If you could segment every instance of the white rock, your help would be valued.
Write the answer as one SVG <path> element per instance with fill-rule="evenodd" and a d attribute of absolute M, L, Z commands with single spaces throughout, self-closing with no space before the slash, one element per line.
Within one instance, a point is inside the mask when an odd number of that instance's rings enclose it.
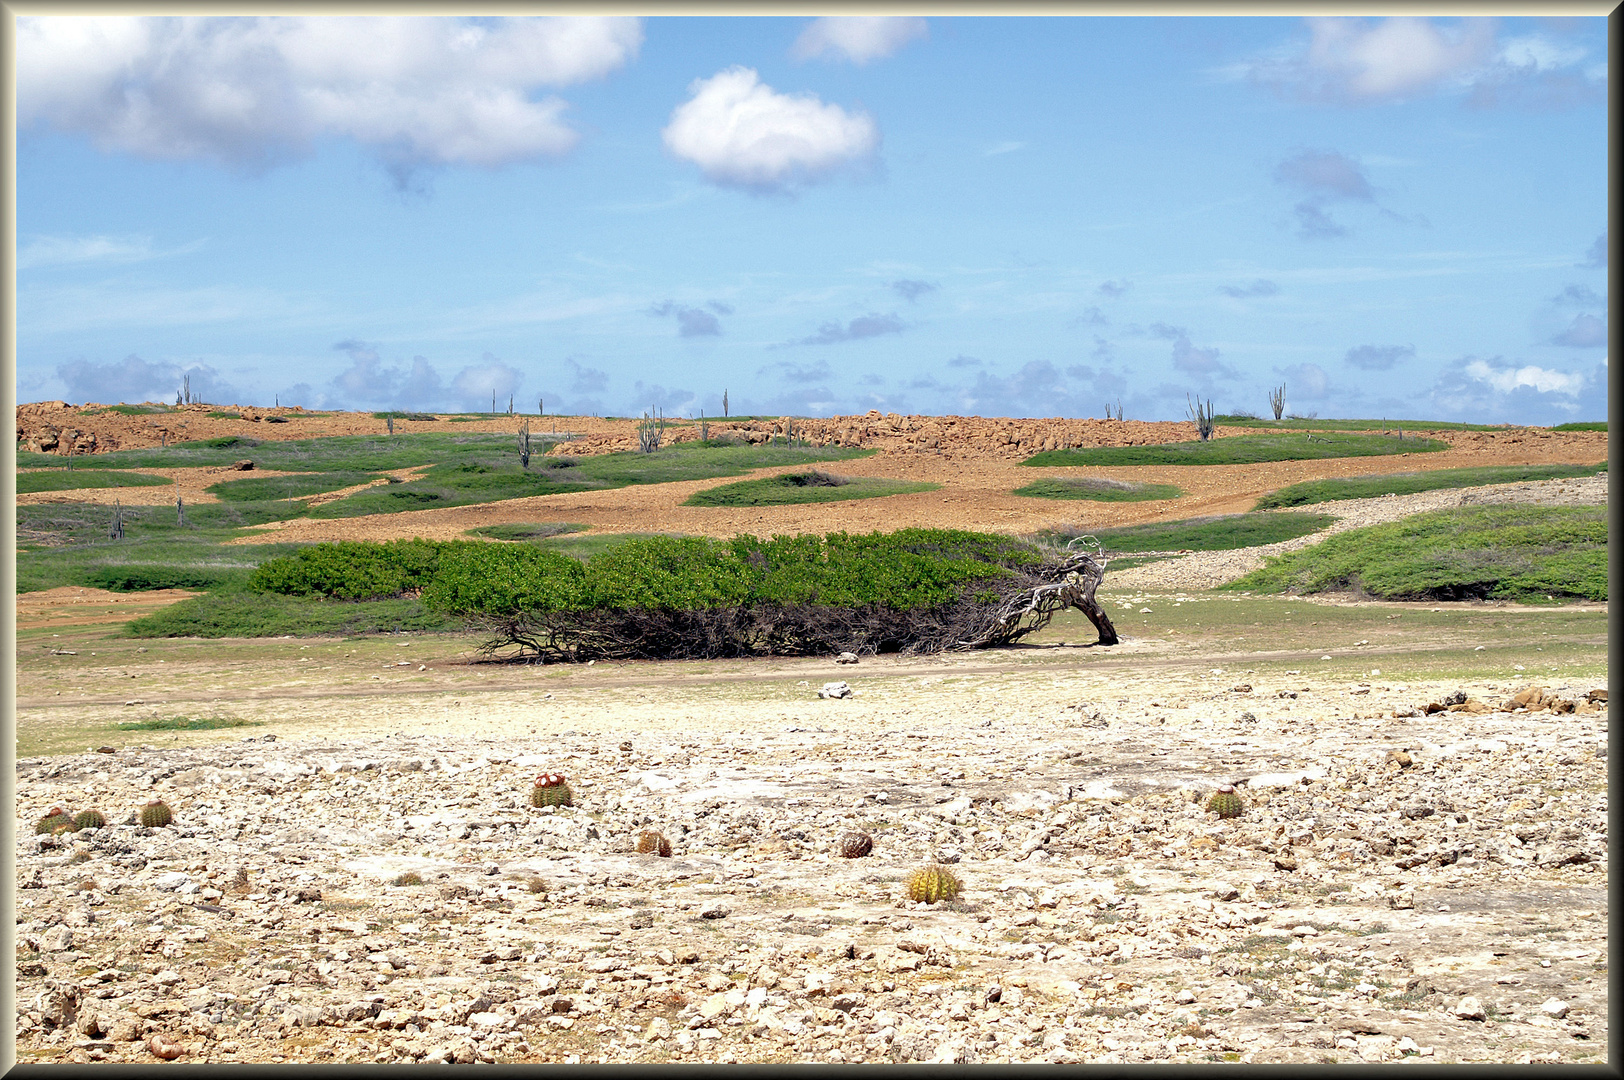
<path fill-rule="evenodd" d="M 1543 1002 L 1540 1008 L 1543 1014 L 1554 1019 L 1562 1019 L 1567 1016 L 1570 1008 L 1568 1003 L 1553 997 Z"/>
<path fill-rule="evenodd" d="M 1483 1021 L 1487 1019 L 1486 1011 L 1480 1000 L 1474 996 L 1469 995 L 1461 998 L 1453 1008 L 1452 1013 L 1456 1018 L 1464 1020 Z"/>
<path fill-rule="evenodd" d="M 853 696 L 853 691 L 846 681 L 837 681 L 825 683 L 818 693 L 819 698 L 826 699 L 847 698 Z"/>

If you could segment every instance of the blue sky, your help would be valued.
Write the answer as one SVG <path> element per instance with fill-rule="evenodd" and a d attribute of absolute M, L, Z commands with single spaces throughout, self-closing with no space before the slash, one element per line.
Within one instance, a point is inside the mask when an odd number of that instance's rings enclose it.
<path fill-rule="evenodd" d="M 209 402 L 340 408 L 484 409 L 513 395 L 521 411 L 718 414 L 725 389 L 733 413 L 1102 416 L 1108 403 L 1135 419 L 1182 419 L 1190 396 L 1266 415 L 1270 388 L 1284 384 L 1291 413 L 1549 424 L 1607 416 L 1606 24 L 1603 18 L 290 18 L 32 18 L 18 24 L 17 400 L 172 401 L 183 376 Z"/>

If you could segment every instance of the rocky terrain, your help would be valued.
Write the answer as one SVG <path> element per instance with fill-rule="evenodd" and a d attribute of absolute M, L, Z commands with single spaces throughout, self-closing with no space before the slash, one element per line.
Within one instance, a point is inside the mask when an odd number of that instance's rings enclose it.
<path fill-rule="evenodd" d="M 865 682 L 863 665 L 843 669 L 856 695 L 822 701 L 803 683 L 801 704 L 686 698 L 666 718 L 532 736 L 440 734 L 419 726 L 384 738 L 247 739 L 188 748 L 129 747 L 18 761 L 18 1061 L 389 1062 L 945 1061 L 1599 1062 L 1607 1059 L 1606 694 L 1598 686 L 1493 684 L 1330 682 L 1291 671 L 1265 682 L 1241 669 L 1138 675 L 959 677 L 924 700 Z M 931 907 L 906 901 L 908 873 L 935 859 L 960 875 L 962 895 Z M 33 823 L 54 807 L 103 810 L 108 827 L 35 836 Z M 566 774 L 576 806 L 535 810 L 527 796 L 537 772 Z M 1246 809 L 1225 821 L 1203 807 L 1222 781 L 1236 783 Z M 156 797 L 175 809 L 170 827 L 125 825 L 126 814 Z M 837 841 L 854 828 L 873 836 L 872 855 L 840 859 Z M 647 829 L 671 840 L 670 858 L 634 853 Z"/>

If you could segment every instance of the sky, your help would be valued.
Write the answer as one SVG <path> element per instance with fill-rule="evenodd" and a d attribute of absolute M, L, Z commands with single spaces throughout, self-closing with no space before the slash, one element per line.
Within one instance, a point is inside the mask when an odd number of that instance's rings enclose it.
<path fill-rule="evenodd" d="M 1606 20 L 1598 18 L 952 17 L 20 17 L 17 22 L 17 401 L 172 402 L 183 381 L 209 403 L 379 410 L 487 410 L 632 416 L 742 413 L 820 416 L 881 412 L 995 416 L 1185 419 L 1192 401 L 1265 416 L 1280 385 L 1290 415 L 1550 424 L 1607 417 Z"/>

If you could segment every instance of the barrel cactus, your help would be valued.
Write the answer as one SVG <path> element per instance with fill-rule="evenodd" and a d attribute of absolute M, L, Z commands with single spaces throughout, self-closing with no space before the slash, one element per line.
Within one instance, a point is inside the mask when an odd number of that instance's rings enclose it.
<path fill-rule="evenodd" d="M 73 817 L 72 821 L 75 831 L 90 829 L 98 829 L 106 826 L 106 819 L 98 810 L 88 809 L 79 812 Z"/>
<path fill-rule="evenodd" d="M 562 773 L 543 773 L 536 778 L 530 797 L 531 805 L 535 807 L 550 807 L 573 806 L 573 793 Z"/>
<path fill-rule="evenodd" d="M 1207 802 L 1206 809 L 1222 819 L 1232 818 L 1240 816 L 1246 807 L 1232 785 L 1225 784 L 1220 786 Z"/>
<path fill-rule="evenodd" d="M 914 872 L 908 880 L 908 896 L 911 901 L 931 904 L 956 898 L 962 887 L 960 879 L 943 865 L 930 865 Z"/>
<path fill-rule="evenodd" d="M 62 807 L 53 807 L 47 814 L 36 822 L 35 831 L 36 835 L 52 834 L 58 831 L 65 825 L 72 826 L 72 819 Z"/>
<path fill-rule="evenodd" d="M 141 825 L 150 828 L 156 828 L 170 825 L 173 819 L 172 811 L 162 800 L 154 800 L 141 807 L 139 819 Z"/>
<path fill-rule="evenodd" d="M 670 842 L 660 833 L 656 831 L 645 831 L 640 834 L 637 844 L 636 851 L 640 854 L 651 854 L 668 859 L 672 854 L 672 848 Z"/>
<path fill-rule="evenodd" d="M 868 856 L 873 850 L 873 840 L 868 834 L 858 831 L 849 831 L 842 835 L 839 847 L 841 857 L 850 859 Z"/>

